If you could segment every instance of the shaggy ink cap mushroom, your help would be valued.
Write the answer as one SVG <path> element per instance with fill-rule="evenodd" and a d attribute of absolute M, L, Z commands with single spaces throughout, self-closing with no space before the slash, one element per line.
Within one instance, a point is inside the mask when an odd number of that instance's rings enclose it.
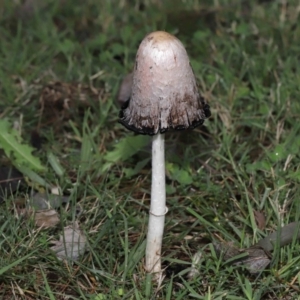
<path fill-rule="evenodd" d="M 141 43 L 136 56 L 136 62 L 133 74 L 132 89 L 123 94 L 124 88 L 119 94 L 124 99 L 131 97 L 124 105 L 120 113 L 120 121 L 125 127 L 138 133 L 152 135 L 152 176 L 150 209 L 146 248 L 145 268 L 147 272 L 155 273 L 159 282 L 162 274 L 161 261 L 161 253 L 164 228 L 165 214 L 167 213 L 166 200 L 165 173 L 164 138 L 164 132 L 173 129 L 181 130 L 195 127 L 202 124 L 205 118 L 210 116 L 209 106 L 204 101 L 199 94 L 195 78 L 185 48 L 177 38 L 165 32 L 159 31 L 147 35 Z"/>
<path fill-rule="evenodd" d="M 157 31 L 146 36 L 141 43 L 137 52 L 132 84 L 131 98 L 124 104 L 120 113 L 120 117 L 119 122 L 128 129 L 136 132 L 142 134 L 154 135 L 158 133 L 163 133 L 172 129 L 178 130 L 191 129 L 203 124 L 204 120 L 210 116 L 210 110 L 208 105 L 200 95 L 197 86 L 195 77 L 189 61 L 187 53 L 182 43 L 174 36 L 166 32 L 161 31 Z"/>

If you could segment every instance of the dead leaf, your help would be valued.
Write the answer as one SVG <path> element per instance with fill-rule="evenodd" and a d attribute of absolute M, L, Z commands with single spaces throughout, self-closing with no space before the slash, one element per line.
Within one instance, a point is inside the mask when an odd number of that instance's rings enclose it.
<path fill-rule="evenodd" d="M 72 114 L 78 114 L 81 110 L 92 106 L 90 105 L 102 98 L 104 90 L 98 90 L 89 86 L 78 83 L 69 83 L 57 81 L 53 81 L 55 82 L 50 82 L 44 86 L 40 92 L 40 97 L 39 102 L 41 111 L 45 116 L 54 117 L 58 119 L 64 118 L 68 119 L 72 117 Z"/>
<path fill-rule="evenodd" d="M 34 212 L 34 218 L 36 226 L 46 228 L 53 227 L 57 225 L 60 221 L 58 214 L 55 210 L 51 209 L 49 210 L 42 210 Z"/>
<path fill-rule="evenodd" d="M 203 255 L 202 251 L 199 251 L 195 253 L 193 257 L 192 262 L 191 268 L 187 276 L 190 280 L 195 278 L 195 277 L 199 276 L 200 272 L 200 270 L 201 260 Z"/>
<path fill-rule="evenodd" d="M 225 262 L 237 266 L 243 266 L 248 269 L 251 274 L 256 274 L 263 271 L 271 262 L 271 254 L 260 247 L 252 247 L 244 249 L 240 249 L 236 247 L 231 243 L 213 243 L 214 249 L 217 255 L 221 257 Z"/>
<path fill-rule="evenodd" d="M 261 230 L 265 229 L 266 223 L 265 214 L 264 216 L 263 212 L 259 211 L 254 211 L 254 215 L 257 226 L 260 230 Z"/>
<path fill-rule="evenodd" d="M 43 193 L 38 192 L 29 198 L 29 206 L 37 210 L 43 210 L 53 208 L 57 208 L 61 207 L 62 204 L 66 204 L 70 201 L 70 197 L 51 194 Z"/>
<path fill-rule="evenodd" d="M 86 238 L 85 236 L 81 231 L 77 222 L 74 222 L 73 226 L 68 226 L 64 228 L 64 231 L 62 236 L 61 234 L 59 241 L 53 241 L 51 242 L 55 245 L 49 248 L 55 252 L 57 257 L 61 260 L 65 259 L 74 260 L 72 261 L 77 260 L 80 255 L 84 253 L 85 249 L 86 242 Z"/>

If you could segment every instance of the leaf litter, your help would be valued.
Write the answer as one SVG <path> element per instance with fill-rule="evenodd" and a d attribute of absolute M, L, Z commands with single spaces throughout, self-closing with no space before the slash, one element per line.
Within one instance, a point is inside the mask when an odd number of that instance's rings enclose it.
<path fill-rule="evenodd" d="M 60 219 L 58 214 L 56 210 L 52 209 L 49 209 L 45 210 L 33 211 L 35 223 L 36 226 L 45 228 L 54 227 L 60 222 Z"/>
<path fill-rule="evenodd" d="M 31 207 L 37 210 L 41 210 L 50 209 L 50 208 L 55 209 L 61 207 L 61 205 L 68 203 L 70 201 L 70 197 L 69 196 L 65 196 L 50 194 L 49 195 L 45 193 L 38 192 L 33 195 L 33 196 L 29 198 L 28 202 Z"/>
<path fill-rule="evenodd" d="M 19 215 L 23 214 L 28 218 L 33 217 L 36 226 L 43 229 L 53 228 L 61 222 L 59 214 L 56 209 L 62 207 L 62 205 L 70 202 L 70 197 L 52 194 L 48 194 L 40 192 L 32 194 L 26 201 L 22 201 L 26 204 L 24 209 L 17 209 Z M 71 225 L 63 227 L 63 231 L 58 240 L 51 240 L 52 247 L 50 248 L 60 260 L 64 259 L 74 261 L 78 260 L 79 256 L 85 252 L 87 239 L 83 232 L 80 229 L 78 221 L 76 219 Z M 82 210 L 78 204 L 76 207 L 76 216 L 79 216 L 82 212 Z M 19 206 L 21 202 L 19 199 L 15 206 Z"/>
<path fill-rule="evenodd" d="M 49 228 L 54 227 L 60 222 L 59 213 L 54 209 L 61 207 L 62 204 L 69 202 L 69 197 L 43 193 L 41 192 L 37 192 L 28 197 L 28 199 L 26 202 L 25 209 L 18 211 L 25 214 L 29 218 L 33 217 L 36 227 Z"/>
<path fill-rule="evenodd" d="M 56 256 L 61 260 L 65 259 L 75 261 L 79 258 L 80 255 L 84 253 L 86 246 L 86 241 L 87 241 L 86 237 L 82 232 L 79 227 L 77 220 L 71 225 L 64 227 L 63 233 L 60 237 L 58 241 L 53 240 L 52 242 L 54 245 L 50 249 L 55 252 Z"/>

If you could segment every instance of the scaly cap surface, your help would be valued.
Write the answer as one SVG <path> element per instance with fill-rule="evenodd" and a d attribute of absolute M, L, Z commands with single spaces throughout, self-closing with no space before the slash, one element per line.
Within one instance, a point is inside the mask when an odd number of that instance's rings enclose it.
<path fill-rule="evenodd" d="M 199 94 L 194 74 L 189 61 L 187 53 L 182 43 L 174 36 L 166 32 L 158 31 L 149 34 L 143 40 L 140 45 L 136 56 L 136 60 L 133 77 L 132 91 L 130 100 L 124 106 L 120 113 L 120 123 L 130 130 L 143 134 L 153 135 L 159 133 L 163 133 L 171 129 L 180 130 L 197 127 L 203 123 L 205 118 L 210 116 L 209 106 L 205 103 L 203 98 Z"/>

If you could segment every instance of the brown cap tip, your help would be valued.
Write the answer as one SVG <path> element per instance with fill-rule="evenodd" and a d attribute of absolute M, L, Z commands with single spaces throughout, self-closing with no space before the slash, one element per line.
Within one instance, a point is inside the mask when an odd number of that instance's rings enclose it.
<path fill-rule="evenodd" d="M 139 133 L 153 135 L 159 132 L 163 133 L 171 129 L 181 130 L 189 128 L 194 128 L 202 124 L 205 118 L 210 116 L 209 106 L 205 103 L 203 98 L 199 94 L 194 74 L 190 65 L 189 58 L 183 45 L 176 37 L 166 32 L 158 31 L 149 34 L 143 40 L 140 45 L 136 56 L 136 60 L 133 77 L 132 91 L 130 100 L 124 105 L 120 113 L 120 123 L 129 129 Z"/>

